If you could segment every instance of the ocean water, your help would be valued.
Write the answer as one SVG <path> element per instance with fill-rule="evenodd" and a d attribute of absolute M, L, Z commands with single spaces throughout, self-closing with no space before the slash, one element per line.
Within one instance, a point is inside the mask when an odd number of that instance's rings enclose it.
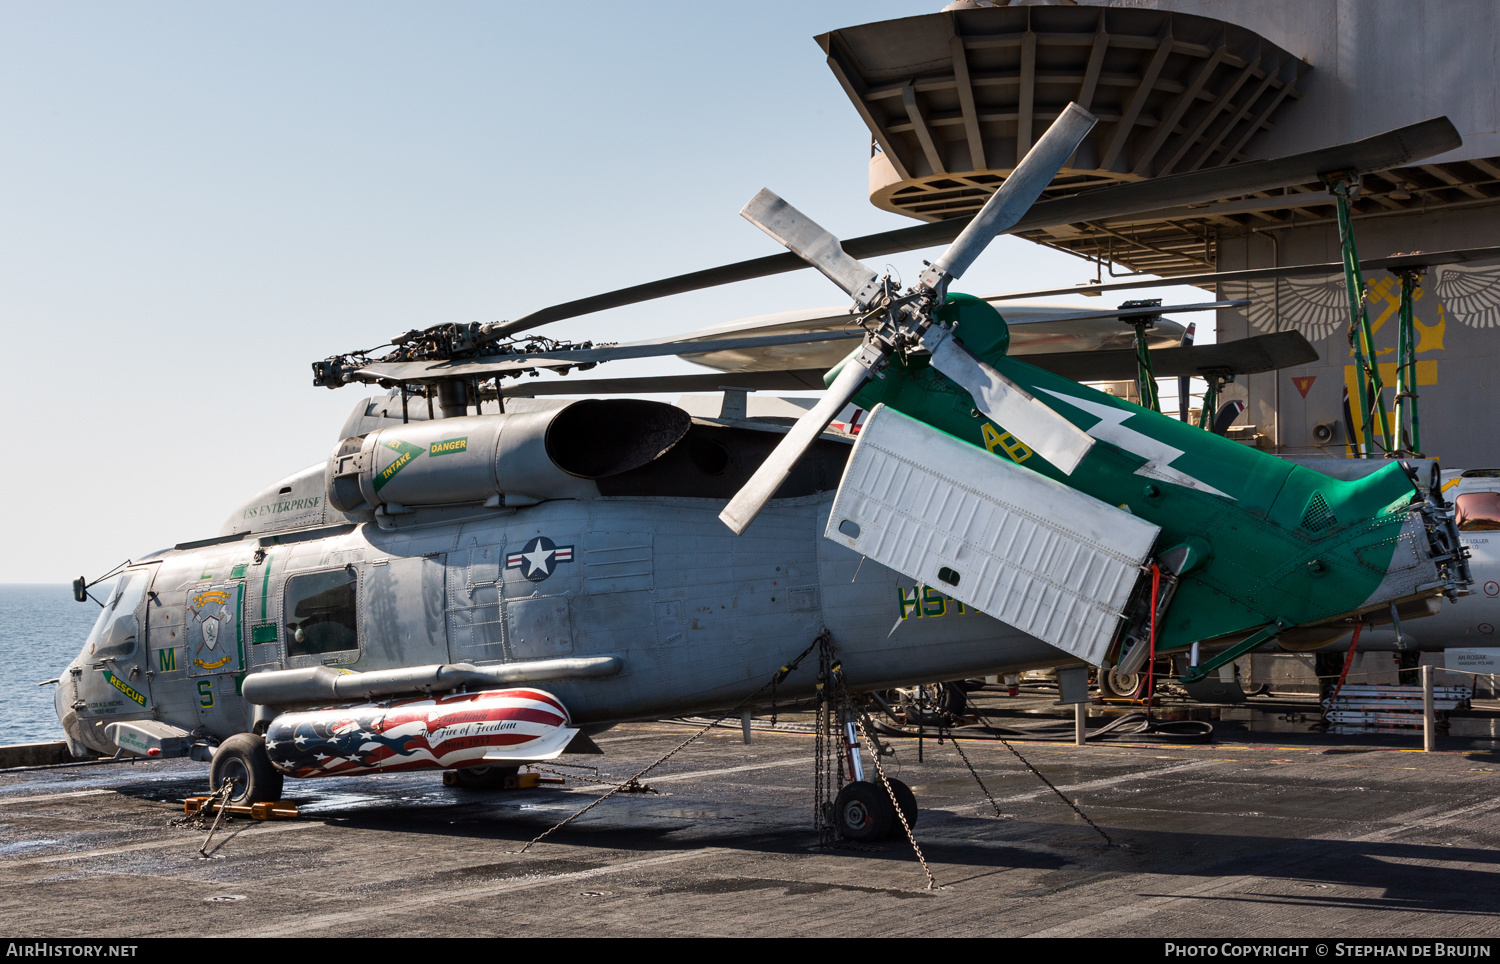
<path fill-rule="evenodd" d="M 63 735 L 53 704 L 54 686 L 37 687 L 38 682 L 59 676 L 72 658 L 78 654 L 100 610 L 93 602 L 78 603 L 73 600 L 71 587 L 66 584 L 0 584 L 0 695 L 0 744 L 28 743 L 62 739 Z"/>

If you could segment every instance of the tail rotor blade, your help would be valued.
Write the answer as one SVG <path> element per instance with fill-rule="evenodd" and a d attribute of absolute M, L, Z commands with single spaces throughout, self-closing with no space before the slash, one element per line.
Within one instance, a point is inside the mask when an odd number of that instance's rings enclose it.
<path fill-rule="evenodd" d="M 884 361 L 887 353 L 867 342 L 864 349 L 847 363 L 817 405 L 802 416 L 721 513 L 719 518 L 738 535 L 745 531 L 788 476 L 806 451 Z"/>
<path fill-rule="evenodd" d="M 944 330 L 934 326 L 924 335 L 922 343 L 931 353 L 933 367 L 970 393 L 978 409 L 1065 474 L 1071 474 L 1094 444 L 1094 439 L 1023 388 L 968 352 Z"/>
<path fill-rule="evenodd" d="M 944 280 L 959 278 L 995 236 L 1008 230 L 1026 214 L 1055 176 L 1077 149 L 1096 122 L 1095 116 L 1075 103 L 1070 103 L 950 246 L 923 274 L 921 280 L 938 289 Z"/>
<path fill-rule="evenodd" d="M 1187 376 L 1178 376 L 1179 418 L 1184 423 L 1189 422 L 1190 390 L 1191 377 Z M 1188 327 L 1181 339 L 1179 347 L 1191 347 L 1195 338 L 1196 322 L 1192 322 Z"/>
<path fill-rule="evenodd" d="M 861 309 L 867 308 L 879 291 L 879 274 L 845 252 L 837 238 L 768 189 L 762 189 L 745 205 L 740 214 L 824 274 L 854 299 Z"/>
<path fill-rule="evenodd" d="M 1236 399 L 1229 401 L 1222 406 L 1214 418 L 1211 429 L 1214 434 L 1225 436 L 1233 423 L 1245 409 L 1245 401 Z"/>

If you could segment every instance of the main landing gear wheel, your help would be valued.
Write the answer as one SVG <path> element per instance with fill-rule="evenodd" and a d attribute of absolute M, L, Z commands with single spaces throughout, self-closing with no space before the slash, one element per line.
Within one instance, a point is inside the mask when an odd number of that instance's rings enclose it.
<path fill-rule="evenodd" d="M 910 789 L 904 782 L 898 779 L 891 778 L 888 782 L 908 826 L 915 829 L 918 818 L 918 808 L 914 793 Z M 890 830 L 890 836 L 895 837 L 903 835 L 903 831 L 900 820 L 894 819 L 894 812 Z"/>
<path fill-rule="evenodd" d="M 445 785 L 477 790 L 504 789 L 508 780 L 513 780 L 517 775 L 520 768 L 512 766 L 478 766 L 446 771 L 444 775 Z"/>
<path fill-rule="evenodd" d="M 892 804 L 885 788 L 866 781 L 857 781 L 844 786 L 835 800 L 835 821 L 840 836 L 854 841 L 866 841 L 882 839 L 890 833 L 891 827 L 896 821 Z"/>
<path fill-rule="evenodd" d="M 961 683 L 955 681 L 937 684 L 932 699 L 933 708 L 938 714 L 954 719 L 962 716 L 967 707 L 967 694 Z"/>
<path fill-rule="evenodd" d="M 944 726 L 950 725 L 963 716 L 967 706 L 967 696 L 963 685 L 957 680 L 889 691 L 882 697 L 895 708 L 906 725 Z"/>
<path fill-rule="evenodd" d="M 235 788 L 228 800 L 230 805 L 246 806 L 256 803 L 280 800 L 283 787 L 283 774 L 274 768 L 268 758 L 263 737 L 252 733 L 239 733 L 225 740 L 216 750 L 210 766 L 210 784 L 212 792 L 219 792 L 226 781 L 233 781 Z"/>

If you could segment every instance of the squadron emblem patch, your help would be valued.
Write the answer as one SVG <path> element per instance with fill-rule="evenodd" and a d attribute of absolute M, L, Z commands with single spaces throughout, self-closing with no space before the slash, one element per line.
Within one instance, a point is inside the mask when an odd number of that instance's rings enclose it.
<path fill-rule="evenodd" d="M 234 616 L 229 607 L 230 593 L 223 590 L 210 590 L 196 595 L 191 601 L 189 629 L 196 622 L 200 638 L 192 658 L 193 665 L 203 669 L 213 670 L 223 668 L 235 658 L 229 651 L 228 638 L 223 651 L 219 651 L 219 642 L 224 630 L 228 629 Z"/>

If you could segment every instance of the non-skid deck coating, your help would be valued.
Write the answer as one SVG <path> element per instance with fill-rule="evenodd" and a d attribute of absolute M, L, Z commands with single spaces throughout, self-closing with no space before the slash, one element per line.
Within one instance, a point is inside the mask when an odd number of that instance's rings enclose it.
<path fill-rule="evenodd" d="M 568 788 L 487 793 L 445 788 L 436 773 L 286 782 L 302 818 L 268 823 L 234 821 L 200 858 L 201 830 L 169 826 L 185 797 L 206 792 L 207 765 L 176 761 L 0 772 L 0 917 L 9 936 L 86 936 L 827 935 L 1500 937 L 1500 758 L 1488 733 L 1495 721 L 1470 721 L 1436 753 L 1413 752 L 1421 738 L 1348 738 L 1314 733 L 1284 708 L 1263 711 L 1276 733 L 1226 726 L 1211 746 L 1018 744 L 1022 752 L 1121 846 L 1110 848 L 1000 743 L 964 745 L 1006 816 L 998 819 L 951 747 L 901 741 L 890 771 L 912 785 L 923 808 L 917 836 L 940 887 L 932 892 L 905 841 L 824 852 L 811 829 L 813 739 L 802 733 L 757 733 L 748 747 L 736 728 L 711 731 L 646 779 L 661 795 L 618 795 L 523 855 L 509 852 L 599 794 L 602 783 L 581 780 Z M 693 732 L 661 723 L 622 726 L 598 738 L 608 756 L 564 758 L 599 764 L 608 778 L 624 779 Z M 1050 697 L 986 697 L 993 708 L 1043 710 Z"/>

